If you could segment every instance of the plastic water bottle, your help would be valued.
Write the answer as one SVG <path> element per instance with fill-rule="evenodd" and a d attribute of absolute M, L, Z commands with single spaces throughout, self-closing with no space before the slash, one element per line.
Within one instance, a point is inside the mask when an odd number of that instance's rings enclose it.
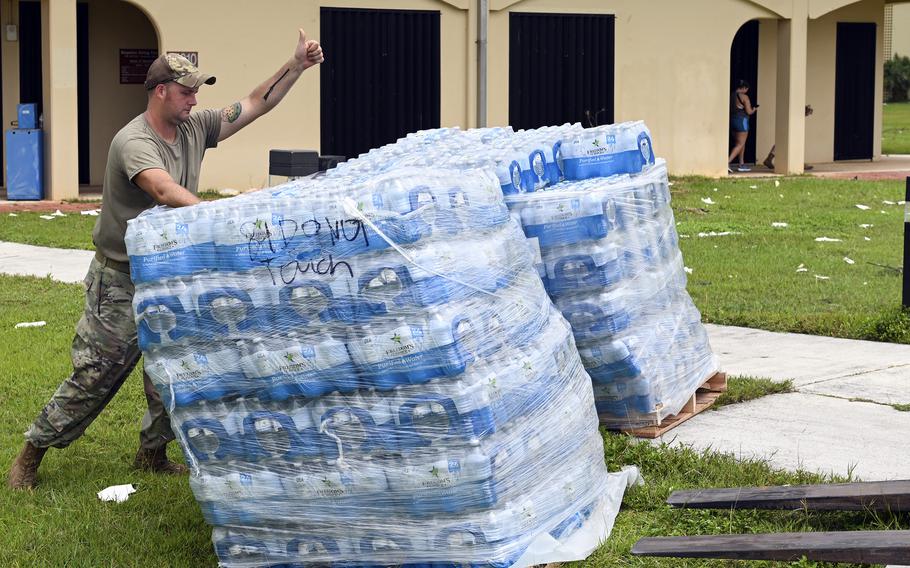
<path fill-rule="evenodd" d="M 196 217 L 197 211 L 191 208 L 186 210 L 176 210 L 163 212 L 153 215 L 141 216 L 134 220 L 126 238 L 128 248 L 131 252 L 131 276 L 135 284 L 152 282 L 165 278 L 189 275 L 204 268 L 204 259 L 210 254 L 209 247 L 212 239 L 209 225 Z"/>
<path fill-rule="evenodd" d="M 542 256 L 546 266 L 547 290 L 553 296 L 598 289 L 611 289 L 623 281 L 623 251 L 613 238 L 594 241 L 588 241 L 578 244 L 549 247 L 542 251 Z"/>
<path fill-rule="evenodd" d="M 564 140 L 561 148 L 564 158 L 566 179 L 575 180 L 597 177 L 606 177 L 617 174 L 640 172 L 645 165 L 653 164 L 655 159 L 649 131 L 643 122 L 635 122 L 589 128 Z"/>
<path fill-rule="evenodd" d="M 229 343 L 222 344 L 211 343 L 194 345 L 185 350 L 169 350 L 164 357 L 156 353 L 147 359 L 145 368 L 153 382 L 162 394 L 166 406 L 186 406 L 201 400 L 216 400 L 243 389 L 244 377 L 239 372 L 240 357 L 236 347 Z"/>
<path fill-rule="evenodd" d="M 190 288 L 184 278 L 175 278 L 137 287 L 134 298 L 134 310 L 136 314 L 138 339 L 139 347 L 144 351 L 201 336 L 197 315 L 193 307 Z"/>
<path fill-rule="evenodd" d="M 492 483 L 493 472 L 492 459 L 474 447 L 471 452 L 461 453 L 456 451 L 422 452 L 403 459 L 386 470 L 390 490 L 398 494 L 413 515 L 430 515 L 443 512 L 454 513 L 495 506 L 497 499 Z"/>

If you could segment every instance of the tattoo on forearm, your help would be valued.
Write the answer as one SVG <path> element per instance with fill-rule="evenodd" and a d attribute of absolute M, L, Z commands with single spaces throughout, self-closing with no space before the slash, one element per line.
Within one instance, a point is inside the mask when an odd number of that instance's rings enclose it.
<path fill-rule="evenodd" d="M 291 69 L 286 69 L 284 73 L 274 82 L 264 95 L 263 99 L 267 101 L 270 95 L 273 90 L 277 85 L 288 73 Z"/>
<path fill-rule="evenodd" d="M 231 105 L 222 109 L 221 113 L 223 122 L 233 123 L 240 117 L 242 109 L 242 105 L 238 102 L 236 102 Z"/>

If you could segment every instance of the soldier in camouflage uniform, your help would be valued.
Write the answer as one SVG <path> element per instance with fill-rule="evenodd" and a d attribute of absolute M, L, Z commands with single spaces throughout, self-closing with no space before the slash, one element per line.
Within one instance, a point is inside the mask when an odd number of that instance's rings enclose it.
<path fill-rule="evenodd" d="M 141 357 L 132 305 L 134 291 L 124 239 L 127 221 L 156 204 L 178 207 L 198 204 L 197 189 L 203 153 L 273 108 L 280 102 L 305 69 L 322 62 L 323 56 L 319 42 L 308 40 L 302 29 L 293 55 L 276 73 L 245 98 L 220 110 L 210 109 L 191 114 L 200 85 L 214 83 L 216 78 L 201 73 L 187 58 L 174 54 L 162 55 L 150 66 L 145 84 L 148 95 L 147 110 L 124 127 L 112 140 L 103 186 L 103 206 L 92 236 L 97 251 L 84 281 L 86 297 L 83 314 L 76 326 L 71 353 L 74 372 L 61 384 L 25 434 L 26 443 L 11 467 L 7 484 L 13 489 L 32 489 L 36 485 L 38 468 L 49 447 L 64 448 L 79 438 L 117 392 Z M 143 378 L 148 408 L 142 421 L 139 449 L 134 462 L 136 469 L 175 474 L 187 472 L 186 466 L 168 461 L 165 445 L 175 438 L 168 415 L 147 374 Z"/>

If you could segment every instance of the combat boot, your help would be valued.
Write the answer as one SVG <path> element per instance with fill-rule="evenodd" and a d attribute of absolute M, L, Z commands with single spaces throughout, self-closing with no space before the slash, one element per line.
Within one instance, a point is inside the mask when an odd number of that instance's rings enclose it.
<path fill-rule="evenodd" d="M 172 462 L 168 460 L 165 447 L 158 448 L 153 450 L 140 448 L 136 455 L 133 466 L 137 469 L 150 472 L 177 475 L 188 473 L 188 468 L 184 465 Z"/>
<path fill-rule="evenodd" d="M 11 489 L 22 490 L 35 488 L 37 480 L 37 471 L 48 448 L 37 448 L 27 441 L 24 446 L 14 461 L 9 474 L 8 481 L 8 485 Z"/>

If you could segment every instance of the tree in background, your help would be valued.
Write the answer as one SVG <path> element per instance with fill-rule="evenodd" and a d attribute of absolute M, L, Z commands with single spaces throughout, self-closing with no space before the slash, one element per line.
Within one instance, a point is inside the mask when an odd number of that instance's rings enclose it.
<path fill-rule="evenodd" d="M 885 102 L 904 102 L 908 100 L 908 92 L 910 92 L 910 57 L 904 56 L 900 56 L 895 54 L 893 58 L 885 62 L 884 67 L 884 94 Z"/>

